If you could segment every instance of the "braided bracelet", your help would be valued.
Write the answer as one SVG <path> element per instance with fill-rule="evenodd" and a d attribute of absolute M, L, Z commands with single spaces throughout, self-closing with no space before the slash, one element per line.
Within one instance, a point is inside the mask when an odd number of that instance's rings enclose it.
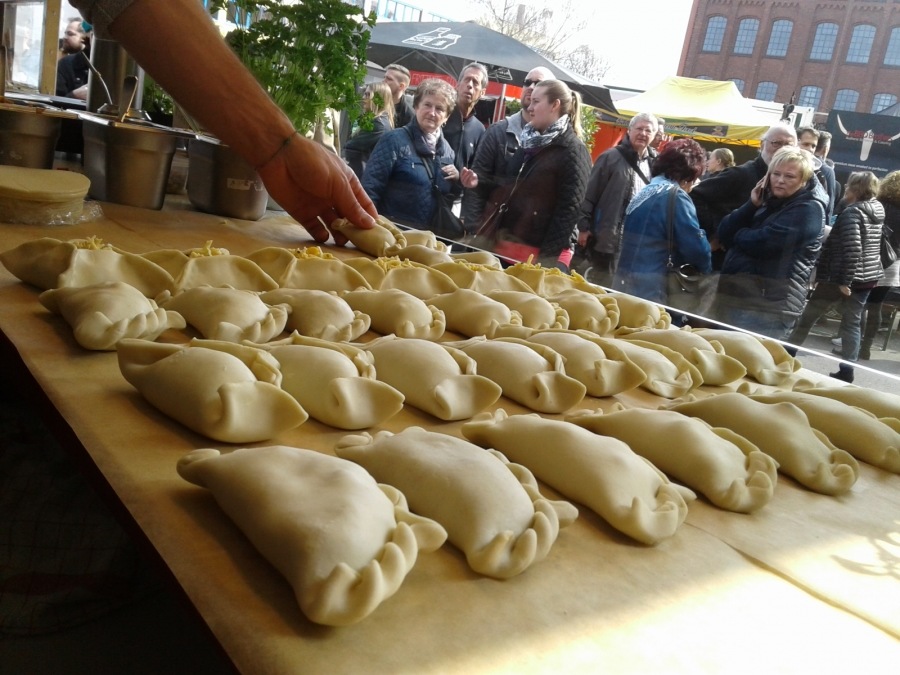
<path fill-rule="evenodd" d="M 299 130 L 294 130 L 289 136 L 285 138 L 275 152 L 270 157 L 254 168 L 254 170 L 258 172 L 266 166 L 282 153 L 286 147 L 290 144 L 295 136 L 299 134 Z"/>

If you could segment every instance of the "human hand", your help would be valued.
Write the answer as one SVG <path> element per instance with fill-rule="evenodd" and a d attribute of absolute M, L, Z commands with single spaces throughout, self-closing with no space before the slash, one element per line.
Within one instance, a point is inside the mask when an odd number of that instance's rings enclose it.
<path fill-rule="evenodd" d="M 579 246 L 584 247 L 586 246 L 590 235 L 590 231 L 584 230 L 586 231 L 579 231 L 578 236 L 577 242 Z"/>
<path fill-rule="evenodd" d="M 767 183 L 768 176 L 764 176 L 754 187 L 751 192 L 750 199 L 753 204 L 757 208 L 761 206 L 764 200 L 765 191 Z"/>
<path fill-rule="evenodd" d="M 454 181 L 460 178 L 460 174 L 458 170 L 454 164 L 450 164 L 442 167 L 441 170 L 446 180 L 450 181 Z"/>
<path fill-rule="evenodd" d="M 460 173 L 460 181 L 463 187 L 470 189 L 477 188 L 479 181 L 477 173 L 465 166 Z"/>
<path fill-rule="evenodd" d="M 71 92 L 71 96 L 76 99 L 83 100 L 87 100 L 88 92 L 88 85 L 82 85 Z"/>
<path fill-rule="evenodd" d="M 849 286 L 841 285 L 840 284 L 839 289 L 844 296 L 849 297 L 851 294 L 851 289 Z"/>
<path fill-rule="evenodd" d="M 368 229 L 374 227 L 377 211 L 350 167 L 339 157 L 314 141 L 298 135 L 258 171 L 271 197 L 303 226 L 318 243 L 327 242 L 331 231 L 325 227 L 338 218 L 344 217 L 359 228 Z M 347 244 L 346 236 L 334 232 L 334 240 L 337 245 Z"/>

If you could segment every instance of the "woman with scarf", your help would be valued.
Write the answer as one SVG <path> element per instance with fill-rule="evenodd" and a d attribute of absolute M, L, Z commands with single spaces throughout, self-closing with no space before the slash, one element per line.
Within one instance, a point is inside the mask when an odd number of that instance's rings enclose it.
<path fill-rule="evenodd" d="M 476 174 L 471 169 L 462 169 L 461 180 L 464 187 L 479 190 L 487 199 L 483 222 L 475 238 L 475 243 L 490 248 L 498 255 L 511 261 L 531 261 L 567 271 L 573 255 L 577 222 L 591 168 L 590 154 L 581 139 L 579 100 L 564 82 L 556 80 L 543 80 L 535 85 L 528 109 L 532 117 L 520 136 L 520 147 L 509 164 L 509 173 L 497 181 Z"/>
<path fill-rule="evenodd" d="M 702 174 L 706 155 L 702 146 L 690 139 L 680 139 L 667 143 L 650 170 L 654 178 L 628 204 L 623 229 L 620 258 L 613 282 L 613 289 L 663 304 L 672 305 L 667 292 L 667 270 L 670 252 L 669 225 L 671 220 L 671 244 L 672 262 L 676 267 L 687 264 L 694 266 L 699 272 L 705 274 L 711 271 L 710 247 L 704 232 L 699 225 L 696 210 L 688 194 Z"/>
<path fill-rule="evenodd" d="M 366 164 L 362 180 L 363 188 L 374 203 L 379 213 L 391 220 L 420 229 L 426 230 L 440 198 L 446 198 L 450 191 L 450 181 L 458 180 L 459 174 L 454 164 L 454 153 L 443 137 L 441 127 L 456 104 L 456 92 L 448 83 L 438 79 L 428 79 L 419 84 L 413 100 L 414 118 L 404 127 L 385 133 L 378 142 Z"/>

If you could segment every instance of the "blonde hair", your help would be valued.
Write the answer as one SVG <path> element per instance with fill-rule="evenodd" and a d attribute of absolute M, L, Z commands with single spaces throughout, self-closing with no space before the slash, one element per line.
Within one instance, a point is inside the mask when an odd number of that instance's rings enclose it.
<path fill-rule="evenodd" d="M 889 203 L 900 208 L 900 170 L 896 170 L 888 174 L 881 180 L 878 191 L 878 200 Z"/>
<path fill-rule="evenodd" d="M 389 86 L 383 81 L 379 81 L 366 84 L 363 93 L 364 99 L 372 101 L 372 112 L 377 117 L 385 113 L 391 127 L 393 127 L 394 109 L 393 96 Z"/>
<path fill-rule="evenodd" d="M 847 182 L 846 189 L 853 192 L 857 199 L 861 201 L 866 201 L 875 198 L 878 194 L 879 182 L 877 177 L 870 171 L 851 172 Z"/>
<path fill-rule="evenodd" d="M 584 134 L 581 123 L 581 104 L 580 95 L 576 92 L 571 91 L 569 87 L 563 82 L 555 79 L 547 79 L 539 82 L 535 85 L 535 89 L 542 88 L 547 90 L 547 94 L 551 101 L 560 100 L 560 116 L 567 114 L 569 117 L 569 122 L 578 138 L 582 138 Z"/>
<path fill-rule="evenodd" d="M 813 164 L 811 159 L 812 155 L 796 146 L 784 146 L 777 151 L 773 156 L 768 166 L 768 173 L 784 164 L 791 163 L 797 163 L 800 167 L 803 183 L 808 182 L 813 175 L 814 171 Z"/>
<path fill-rule="evenodd" d="M 716 148 L 711 151 L 711 156 L 717 159 L 722 164 L 723 168 L 729 168 L 735 166 L 735 160 L 732 151 L 726 148 Z"/>

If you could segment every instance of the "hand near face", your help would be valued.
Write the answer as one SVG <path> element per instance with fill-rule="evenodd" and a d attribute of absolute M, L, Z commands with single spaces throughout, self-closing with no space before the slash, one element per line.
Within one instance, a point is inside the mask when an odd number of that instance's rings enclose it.
<path fill-rule="evenodd" d="M 769 176 L 764 176 L 755 186 L 751 192 L 750 199 L 754 206 L 757 207 L 761 206 L 764 200 L 764 195 L 767 182 Z"/>

